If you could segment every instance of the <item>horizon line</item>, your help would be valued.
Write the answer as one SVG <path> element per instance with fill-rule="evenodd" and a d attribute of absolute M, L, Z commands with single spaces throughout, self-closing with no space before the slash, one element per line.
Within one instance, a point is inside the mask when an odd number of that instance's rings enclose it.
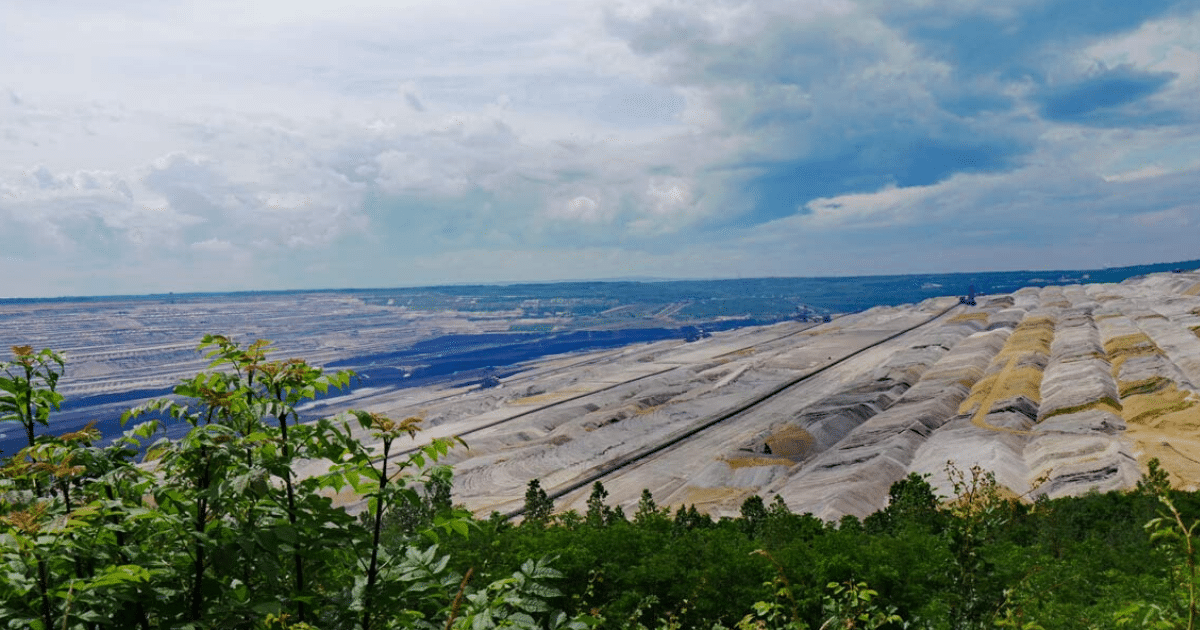
<path fill-rule="evenodd" d="M 198 291 L 72 295 L 37 297 L 0 297 L 0 303 L 86 300 L 92 299 L 196 297 L 232 294 L 273 294 L 354 292 L 482 286 L 524 286 L 570 284 L 606 284 L 629 283 L 650 284 L 684 282 L 728 282 L 781 279 L 808 279 L 813 280 L 834 279 L 914 277 L 1006 273 L 1054 273 L 1112 271 L 1149 267 L 1185 265 L 1193 263 L 1200 267 L 1200 259 L 1183 261 L 1171 261 L 1111 267 L 1066 269 L 1021 269 L 883 274 L 838 275 L 828 276 L 777 276 L 670 278 L 647 276 L 626 276 L 596 279 L 520 280 L 483 282 L 470 281 L 390 286 L 257 289 L 241 289 Z"/>

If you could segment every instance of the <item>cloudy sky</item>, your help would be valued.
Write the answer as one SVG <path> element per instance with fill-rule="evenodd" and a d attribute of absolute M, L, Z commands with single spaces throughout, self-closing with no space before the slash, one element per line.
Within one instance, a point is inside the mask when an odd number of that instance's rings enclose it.
<path fill-rule="evenodd" d="M 337 287 L 632 277 L 688 278 L 837 275 L 1099 267 L 1200 258 L 1200 13 L 1195 2 L 1104 0 L 489 0 L 97 2 L 0 2 L 0 297 Z"/>

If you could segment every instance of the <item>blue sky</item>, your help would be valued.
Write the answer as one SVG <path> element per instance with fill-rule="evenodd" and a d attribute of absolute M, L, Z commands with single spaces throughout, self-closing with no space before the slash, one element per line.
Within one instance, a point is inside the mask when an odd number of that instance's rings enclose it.
<path fill-rule="evenodd" d="M 1200 258 L 1200 11 L 1193 2 L 840 0 L 532 0 L 369 2 L 127 2 L 0 3 L 0 270 L 4 297 L 527 281 L 640 276 L 682 278 L 838 275 L 1099 267 Z"/>

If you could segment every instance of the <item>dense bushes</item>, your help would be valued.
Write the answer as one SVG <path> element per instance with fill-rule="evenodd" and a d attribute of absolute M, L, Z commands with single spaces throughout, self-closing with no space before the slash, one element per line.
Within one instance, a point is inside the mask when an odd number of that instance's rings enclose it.
<path fill-rule="evenodd" d="M 1183 617 L 1188 609 L 1177 600 L 1179 583 L 1172 568 L 1187 566 L 1180 558 L 1172 560 L 1170 550 L 1181 548 L 1178 540 L 1168 546 L 1154 542 L 1143 527 L 1165 509 L 1154 489 L 1041 501 L 1029 506 L 1001 498 L 991 477 L 979 469 L 964 472 L 960 499 L 935 504 L 929 484 L 914 475 L 894 485 L 890 507 L 863 520 L 848 518 L 835 525 L 790 512 L 781 504 L 750 501 L 741 518 L 714 521 L 681 509 L 670 515 L 645 497 L 634 518 L 598 525 L 573 512 L 514 526 L 497 517 L 482 524 L 471 536 L 448 543 L 452 566 L 473 568 L 484 575 L 506 573 L 525 558 L 558 552 L 568 613 L 590 613 L 606 620 L 606 627 L 678 623 L 680 627 L 731 627 L 778 594 L 778 584 L 786 585 L 786 619 L 818 628 L 830 615 L 831 585 L 867 584 L 876 593 L 877 612 L 890 608 L 911 627 L 946 628 L 1024 627 L 1033 621 L 1045 628 L 1116 628 L 1123 612 L 1133 606 Z M 1184 514 L 1200 514 L 1200 501 L 1194 494 L 1167 492 Z"/>
<path fill-rule="evenodd" d="M 0 412 L 28 427 L 29 446 L 5 461 L 0 476 L 0 619 L 9 628 L 359 628 L 485 626 L 505 622 L 581 626 L 549 611 L 544 600 L 555 593 L 545 582 L 558 574 L 542 561 L 524 563 L 506 576 L 476 588 L 463 588 L 434 544 L 409 544 L 410 537 L 393 536 L 384 548 L 380 514 L 389 513 L 395 523 L 436 538 L 436 532 L 466 534 L 470 518 L 463 512 L 417 510 L 428 499 L 417 488 L 445 486 L 450 470 L 434 464 L 453 444 L 441 439 L 392 462 L 387 451 L 397 439 L 417 431 L 417 419 L 397 421 L 363 411 L 301 424 L 294 407 L 303 400 L 349 382 L 350 373 L 326 374 L 300 360 L 269 361 L 263 340 L 243 348 L 223 337 L 209 336 L 199 346 L 213 359 L 211 369 L 175 387 L 176 397 L 152 402 L 126 414 L 126 421 L 157 415 L 137 423 L 111 445 L 101 448 L 94 428 L 67 435 L 33 437 L 32 426 L 45 420 L 62 399 L 54 391 L 63 359 L 49 351 L 14 348 L 14 361 L 0 366 L 8 378 L 0 380 Z M 362 519 L 333 504 L 331 496 L 345 488 L 369 500 Z M 384 451 L 372 452 L 351 436 L 351 420 L 373 435 Z M 154 439 L 165 423 L 185 423 L 190 430 L 180 440 Z M 296 477 L 297 466 L 315 464 L 318 474 Z"/>
<path fill-rule="evenodd" d="M 958 495 L 942 502 L 924 479 L 912 475 L 892 487 L 889 507 L 868 517 L 830 524 L 753 496 L 743 506 L 741 518 L 714 520 L 691 508 L 661 509 L 647 491 L 631 517 L 606 503 L 604 487 L 596 483 L 586 514 L 555 514 L 538 482 L 530 483 L 525 522 L 514 524 L 497 515 L 481 521 L 451 507 L 451 470 L 435 463 L 455 442 L 436 440 L 414 452 L 397 456 L 397 441 L 416 432 L 418 423 L 353 410 L 336 418 L 301 423 L 295 408 L 301 401 L 349 383 L 349 373 L 328 374 L 299 360 L 268 361 L 266 341 L 242 347 L 223 337 L 209 336 L 199 346 L 213 359 L 211 369 L 178 385 L 173 396 L 126 413 L 127 433 L 103 448 L 93 427 L 62 436 L 35 436 L 63 399 L 55 392 L 64 359 L 51 351 L 16 347 L 12 362 L 0 364 L 0 419 L 20 422 L 29 445 L 0 466 L 0 626 L 11 628 L 585 628 L 1095 628 L 1128 627 L 1192 628 L 1197 621 L 1195 561 L 1189 515 L 1200 514 L 1200 496 L 1168 490 L 1156 465 L 1136 490 L 1025 504 L 1003 499 L 987 471 L 949 469 Z M 354 517 L 331 500 L 339 492 L 367 497 L 365 509 Z M 189 432 L 177 441 L 158 436 L 167 423 L 185 423 Z M 352 424 L 373 435 L 374 451 L 352 437 Z"/>

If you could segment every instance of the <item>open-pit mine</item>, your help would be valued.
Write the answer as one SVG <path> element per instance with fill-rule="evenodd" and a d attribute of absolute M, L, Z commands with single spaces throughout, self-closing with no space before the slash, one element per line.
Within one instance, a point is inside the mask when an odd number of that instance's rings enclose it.
<path fill-rule="evenodd" d="M 309 404 L 305 413 L 327 415 L 349 407 L 425 420 L 418 441 L 459 435 L 466 444 L 451 451 L 455 501 L 478 513 L 520 514 L 528 481 L 537 478 L 560 510 L 583 509 L 593 483 L 600 480 L 609 492 L 608 502 L 632 512 L 644 488 L 663 506 L 693 505 L 714 515 L 735 515 L 747 496 L 780 497 L 794 510 L 833 520 L 848 514 L 862 517 L 885 506 L 890 485 L 911 473 L 927 474 L 935 489 L 948 496 L 947 464 L 988 469 L 1013 495 L 1031 499 L 1133 487 L 1151 457 L 1160 459 L 1177 487 L 1200 488 L 1200 272 L 1152 274 L 1118 283 L 1054 286 L 979 296 L 971 303 L 956 297 L 932 298 L 913 305 L 878 307 L 823 322 L 791 321 L 724 331 L 690 342 L 680 338 L 543 357 L 512 367 L 490 383 L 445 382 L 415 386 L 368 382 L 348 393 Z M 69 396 L 104 390 L 105 379 L 124 378 L 137 388 L 156 388 L 202 366 L 190 345 L 164 337 L 159 347 L 88 346 L 89 331 L 122 322 L 79 320 L 76 346 L 63 349 L 73 358 L 62 390 Z M 366 354 L 358 345 L 389 349 L 422 324 L 464 333 L 480 332 L 486 325 L 444 315 L 421 322 L 340 296 L 312 296 L 333 310 L 328 318 L 348 316 L 362 325 L 289 334 L 282 354 L 304 356 L 317 365 Z M 133 370 L 149 355 L 172 358 L 152 375 Z M 193 308 L 188 323 L 199 336 L 211 322 Z M 280 310 L 278 318 L 299 317 Z"/>
<path fill-rule="evenodd" d="M 400 399 L 361 400 L 376 412 L 426 418 L 425 437 L 460 435 L 470 447 L 453 452 L 456 500 L 478 513 L 519 513 L 528 481 L 537 477 L 560 509 L 584 509 L 593 481 L 602 481 L 612 502 L 632 511 L 644 487 L 663 505 L 692 505 L 716 515 L 735 515 L 746 496 L 782 497 L 792 510 L 834 520 L 849 513 L 861 517 L 885 506 L 890 485 L 912 472 L 926 475 L 937 490 L 949 497 L 948 461 L 963 470 L 979 464 L 1015 495 L 1030 499 L 1133 487 L 1150 457 L 1160 459 L 1179 487 L 1196 488 L 1200 479 L 1200 274 L 1171 272 L 1120 283 L 1022 289 L 1010 294 L 981 296 L 973 306 L 937 297 L 911 306 L 880 307 L 820 324 L 792 322 L 720 333 L 694 343 L 667 341 L 540 361 L 492 390 L 406 391 Z"/>

